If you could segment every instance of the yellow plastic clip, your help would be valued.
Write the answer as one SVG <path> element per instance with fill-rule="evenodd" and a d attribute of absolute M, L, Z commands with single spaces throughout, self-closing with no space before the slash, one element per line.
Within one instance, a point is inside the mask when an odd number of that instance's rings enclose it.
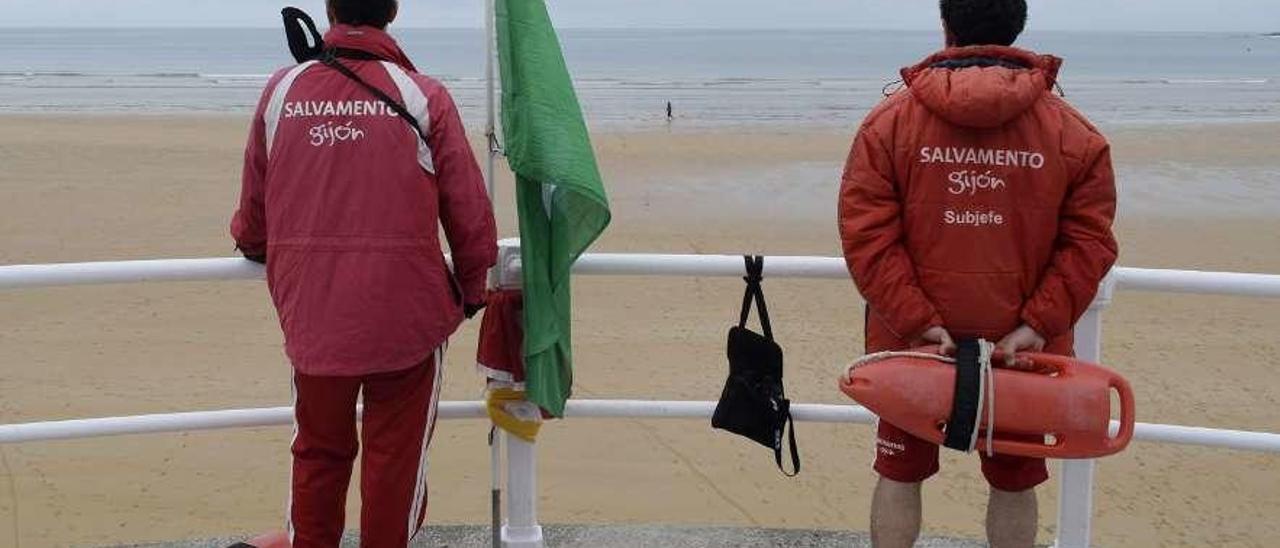
<path fill-rule="evenodd" d="M 538 407 L 526 400 L 524 391 L 513 388 L 501 387 L 492 387 L 487 390 L 486 399 L 487 412 L 492 422 L 499 427 L 511 434 L 529 443 L 535 442 L 542 423 L 541 413 Z"/>

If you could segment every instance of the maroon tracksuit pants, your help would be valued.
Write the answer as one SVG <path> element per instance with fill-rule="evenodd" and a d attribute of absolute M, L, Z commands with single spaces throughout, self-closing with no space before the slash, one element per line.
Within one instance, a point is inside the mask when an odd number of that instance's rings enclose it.
<path fill-rule="evenodd" d="M 355 457 L 362 442 L 361 479 L 361 547 L 405 547 L 423 525 L 427 506 L 427 452 L 435 422 L 443 355 L 442 348 L 421 364 L 406 370 L 355 377 L 321 377 L 294 373 L 295 419 L 296 428 L 292 446 L 292 487 L 288 510 L 289 532 L 294 547 L 337 547 L 344 529 L 346 496 Z M 363 426 L 357 439 L 356 402 L 362 392 L 364 405 Z"/>

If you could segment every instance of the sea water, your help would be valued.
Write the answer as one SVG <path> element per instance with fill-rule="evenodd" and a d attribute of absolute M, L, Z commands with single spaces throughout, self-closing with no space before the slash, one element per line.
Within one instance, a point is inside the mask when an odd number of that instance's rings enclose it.
<path fill-rule="evenodd" d="M 666 124 L 666 103 L 672 102 L 676 123 L 689 127 L 777 125 L 855 126 L 896 82 L 901 67 L 912 65 L 939 47 L 940 33 L 889 31 L 587 30 L 562 30 L 563 47 L 590 125 L 598 127 L 659 127 Z M 281 30 L 270 29 L 4 29 L 0 41 L 0 112 L 127 113 L 250 112 L 269 74 L 291 62 Z M 1060 80 L 1063 94 L 1101 124 L 1184 122 L 1280 121 L 1280 39 L 1249 34 L 1036 32 L 1028 34 L 1019 45 L 1065 58 Z M 484 114 L 484 37 L 482 31 L 459 29 L 392 29 L 421 71 L 443 80 L 453 91 L 469 126 L 481 125 Z"/>

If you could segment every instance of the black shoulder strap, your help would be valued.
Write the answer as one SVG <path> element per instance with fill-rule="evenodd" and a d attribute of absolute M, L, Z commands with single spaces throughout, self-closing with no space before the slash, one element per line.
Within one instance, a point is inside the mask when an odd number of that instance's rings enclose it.
<path fill-rule="evenodd" d="M 739 327 L 745 328 L 749 317 L 753 299 L 759 311 L 760 320 L 764 336 L 769 340 L 773 340 L 772 331 L 766 304 L 762 289 L 764 258 L 760 256 L 744 256 L 747 275 L 743 278 L 747 285 L 741 310 Z"/>
<path fill-rule="evenodd" d="M 774 445 L 775 461 L 780 471 L 787 477 L 794 477 L 798 475 L 800 471 L 800 461 L 794 429 L 794 422 L 790 410 L 790 401 L 782 398 L 780 402 L 781 407 L 780 411 L 784 418 L 785 422 L 783 426 L 787 431 L 792 468 L 790 473 L 784 468 L 782 460 L 782 443 L 780 434 Z"/>
<path fill-rule="evenodd" d="M 967 452 L 971 449 L 977 416 L 980 410 L 979 391 L 981 380 L 981 373 L 978 363 L 980 351 L 977 339 L 963 339 L 957 343 L 955 368 L 956 372 L 952 410 L 950 418 L 946 428 L 944 446 L 955 450 Z"/>
<path fill-rule="evenodd" d="M 333 48 L 325 50 L 319 58 L 320 62 L 344 75 L 364 88 L 384 103 L 413 128 L 424 144 L 428 144 L 428 139 L 418 120 L 400 103 L 392 98 L 384 92 L 361 78 L 337 59 L 343 57 L 370 60 L 378 60 L 378 57 L 368 53 L 351 50 Z"/>
<path fill-rule="evenodd" d="M 416 117 L 409 113 L 406 107 L 381 90 L 365 81 L 337 59 L 341 58 L 386 61 L 377 55 L 359 50 L 326 46 L 311 17 L 301 10 L 293 7 L 286 7 L 281 11 L 287 40 L 291 53 L 299 63 L 314 59 L 335 70 L 364 88 L 388 106 L 416 132 L 424 144 L 429 144 L 427 136 Z"/>

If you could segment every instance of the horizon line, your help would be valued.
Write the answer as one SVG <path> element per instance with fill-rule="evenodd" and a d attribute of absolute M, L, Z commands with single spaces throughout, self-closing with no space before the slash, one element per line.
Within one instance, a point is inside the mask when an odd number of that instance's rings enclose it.
<path fill-rule="evenodd" d="M 940 32 L 940 29 L 919 27 L 848 27 L 826 26 L 798 27 L 712 27 L 678 26 L 625 27 L 615 26 L 560 26 L 557 30 L 620 31 L 690 31 L 713 32 L 845 32 L 855 31 L 870 32 Z M 272 30 L 279 29 L 280 25 L 156 25 L 150 24 L 126 25 L 14 25 L 0 23 L 0 30 Z M 1123 33 L 1176 34 L 1227 34 L 1274 35 L 1280 32 L 1254 29 L 1224 30 L 1184 29 L 1132 29 L 1030 28 L 1023 34 L 1034 34 L 1038 32 Z M 485 27 L 473 26 L 392 26 L 391 31 L 404 30 L 481 31 Z"/>

